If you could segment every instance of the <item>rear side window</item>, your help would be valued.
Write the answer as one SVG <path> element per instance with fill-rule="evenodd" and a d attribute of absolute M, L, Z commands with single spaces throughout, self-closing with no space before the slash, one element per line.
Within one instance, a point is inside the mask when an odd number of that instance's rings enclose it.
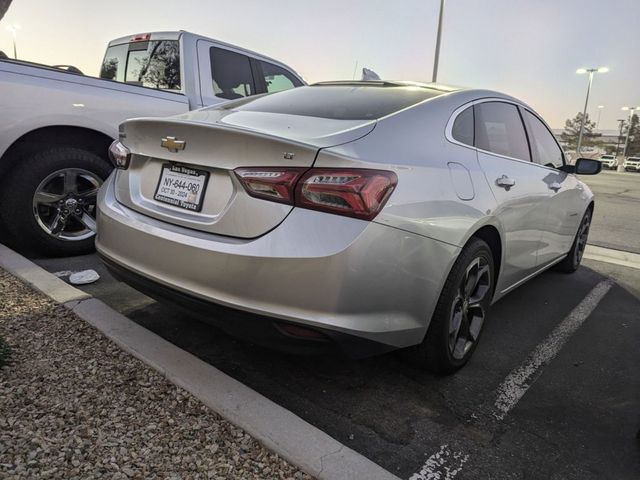
<path fill-rule="evenodd" d="M 543 123 L 533 114 L 526 110 L 523 113 L 527 124 L 533 159 L 534 162 L 547 167 L 558 168 L 563 165 L 563 156 L 562 151 L 551 133 Z"/>
<path fill-rule="evenodd" d="M 486 151 L 523 160 L 530 160 L 528 144 L 522 120 L 516 105 L 500 102 L 486 102 L 474 105 L 475 127 L 475 143 L 476 147 Z"/>
<path fill-rule="evenodd" d="M 270 93 L 286 90 L 296 87 L 301 86 L 302 82 L 298 79 L 290 72 L 283 68 L 273 64 L 263 61 L 258 61 L 264 77 L 267 92 Z"/>
<path fill-rule="evenodd" d="M 462 143 L 470 146 L 474 146 L 474 113 L 472 105 L 466 109 L 456 117 L 452 129 L 452 137 L 456 140 Z"/>
<path fill-rule="evenodd" d="M 100 78 L 123 82 L 157 89 L 174 90 L 181 90 L 179 41 L 175 40 L 160 40 L 156 41 L 133 42 L 126 44 L 116 45 L 108 48 L 101 69 Z"/>
<path fill-rule="evenodd" d="M 252 72 L 250 59 L 245 55 L 212 46 L 210 53 L 213 87 L 215 95 L 221 98 L 232 100 L 254 95 L 256 92 L 255 83 Z"/>
<path fill-rule="evenodd" d="M 259 97 L 247 102 L 220 106 L 229 109 L 318 117 L 330 119 L 349 120 L 371 120 L 379 118 L 416 104 L 427 99 L 440 95 L 446 92 L 433 89 L 420 87 L 366 86 L 355 84 L 319 85 L 305 86 L 280 92 L 276 94 Z"/>

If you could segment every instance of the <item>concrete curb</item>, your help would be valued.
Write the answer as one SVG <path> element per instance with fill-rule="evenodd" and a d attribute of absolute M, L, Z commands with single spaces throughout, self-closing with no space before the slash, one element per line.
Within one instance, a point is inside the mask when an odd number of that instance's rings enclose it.
<path fill-rule="evenodd" d="M 597 261 L 619 265 L 633 268 L 640 269 L 640 254 L 628 252 L 591 245 L 587 245 L 584 254 L 584 258 Z"/>
<path fill-rule="evenodd" d="M 59 303 L 65 303 L 71 301 L 77 301 L 90 298 L 90 295 L 66 283 L 7 247 L 0 243 L 0 266 L 11 273 L 20 278 L 34 288 Z"/>
<path fill-rule="evenodd" d="M 393 480 L 398 478 L 370 460 L 344 445 L 292 413 L 210 365 L 135 323 L 100 301 L 66 283 L 0 243 L 0 267 L 6 270 L 72 311 L 96 328 L 124 350 L 158 371 L 174 384 L 188 391 L 203 403 L 229 421 L 244 430 L 268 448 L 309 474 L 319 479 L 336 480 L 367 479 Z"/>

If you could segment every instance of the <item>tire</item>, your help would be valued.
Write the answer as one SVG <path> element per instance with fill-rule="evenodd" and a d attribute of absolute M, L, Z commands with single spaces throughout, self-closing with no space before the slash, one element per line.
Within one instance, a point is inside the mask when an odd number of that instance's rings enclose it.
<path fill-rule="evenodd" d="M 573 242 L 571 250 L 563 260 L 554 266 L 554 270 L 564 273 L 574 273 L 579 267 L 586 247 L 592 216 L 592 210 L 590 207 L 583 217 Z"/>
<path fill-rule="evenodd" d="M 93 252 L 95 231 L 95 205 L 97 189 L 111 172 L 110 163 L 96 154 L 80 148 L 66 147 L 53 147 L 48 149 L 35 152 L 19 160 L 3 180 L 0 190 L 0 228 L 7 232 L 6 242 L 16 249 L 47 256 L 69 256 Z"/>
<path fill-rule="evenodd" d="M 423 367 L 437 374 L 451 374 L 465 365 L 471 357 L 477 346 L 492 298 L 494 289 L 494 259 L 490 248 L 482 239 L 472 238 L 458 256 L 445 282 L 425 338 L 421 344 L 414 348 L 414 360 Z M 466 292 L 462 285 L 472 277 L 474 269 L 479 273 L 471 290 Z"/>

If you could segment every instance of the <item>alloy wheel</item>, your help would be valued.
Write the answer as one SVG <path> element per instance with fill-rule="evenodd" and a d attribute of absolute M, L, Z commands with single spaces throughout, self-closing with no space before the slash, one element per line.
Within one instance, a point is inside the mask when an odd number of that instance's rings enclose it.
<path fill-rule="evenodd" d="M 467 267 L 451 307 L 451 311 L 448 340 L 450 353 L 457 360 L 462 359 L 477 341 L 485 319 L 485 309 L 484 304 L 491 292 L 491 271 L 487 259 L 481 255 L 471 261 Z"/>
<path fill-rule="evenodd" d="M 38 186 L 33 197 L 33 212 L 38 225 L 49 235 L 60 240 L 71 241 L 80 241 L 95 235 L 96 225 L 95 217 L 97 193 L 104 180 L 86 169 L 70 168 L 56 171 L 45 178 Z"/>
<path fill-rule="evenodd" d="M 587 243 L 590 226 L 591 219 L 591 215 L 587 213 L 584 218 L 577 236 L 575 241 L 577 242 L 574 254 L 574 260 L 576 266 L 581 262 Z"/>

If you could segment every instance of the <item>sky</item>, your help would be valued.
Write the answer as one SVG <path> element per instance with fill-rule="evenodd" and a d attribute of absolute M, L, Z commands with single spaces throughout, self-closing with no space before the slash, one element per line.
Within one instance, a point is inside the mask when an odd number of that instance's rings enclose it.
<path fill-rule="evenodd" d="M 291 66 L 309 82 L 353 78 L 355 66 L 371 68 L 384 79 L 431 81 L 440 0 L 246 0 L 239 2 L 212 0 L 109 0 L 14 0 L 0 24 L 0 50 L 12 55 L 12 37 L 6 26 L 18 23 L 17 42 L 19 58 L 47 64 L 74 64 L 87 74 L 96 75 L 108 41 L 124 35 L 163 30 L 186 30 L 244 47 L 277 59 Z M 583 110 L 588 78 L 574 72 L 581 67 L 608 67 L 610 72 L 595 75 L 588 110 L 592 119 L 597 121 L 598 105 L 603 105 L 599 129 L 617 129 L 617 120 L 626 116 L 620 107 L 640 104 L 640 0 L 446 0 L 438 80 L 442 83 L 501 91 L 521 99 L 538 111 L 553 128 L 563 128 L 565 120 Z"/>

